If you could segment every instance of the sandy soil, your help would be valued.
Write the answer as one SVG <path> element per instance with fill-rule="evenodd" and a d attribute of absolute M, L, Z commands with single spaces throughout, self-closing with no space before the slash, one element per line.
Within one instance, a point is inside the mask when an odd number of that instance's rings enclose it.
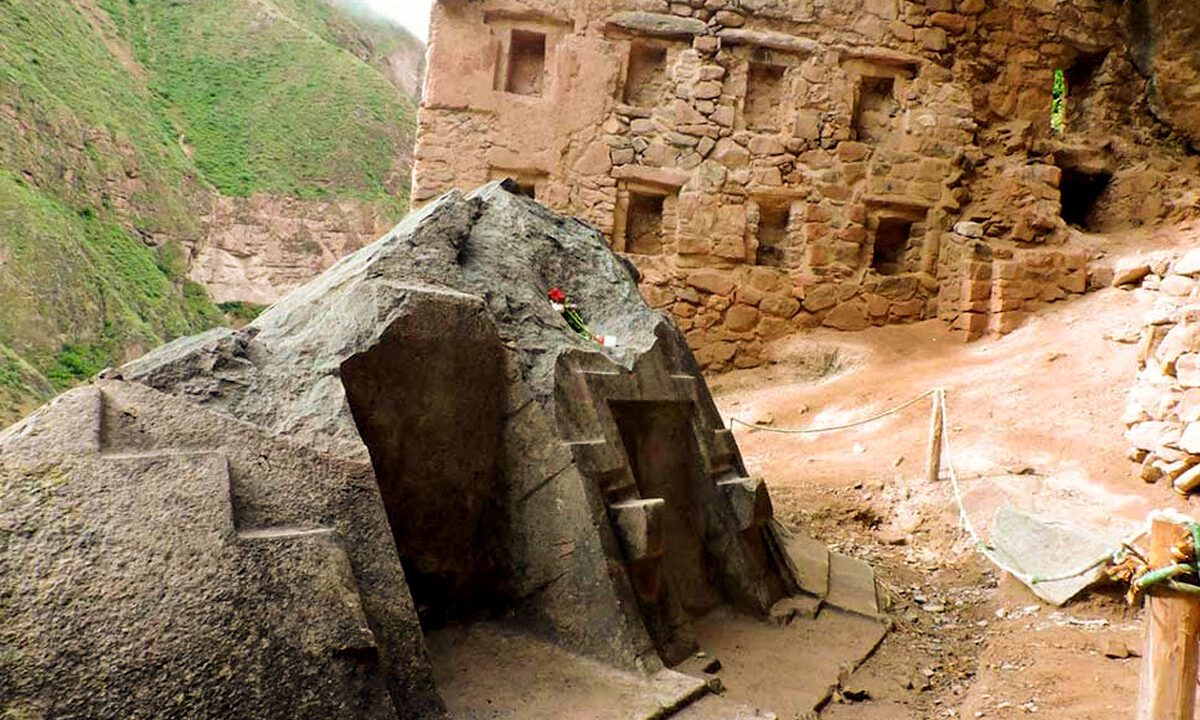
<path fill-rule="evenodd" d="M 1058 610 L 1042 603 L 1022 585 L 984 562 L 960 527 L 949 481 L 926 482 L 925 460 L 930 404 L 925 402 L 864 427 L 819 435 L 786 435 L 739 428 L 736 435 L 751 471 L 767 478 L 780 520 L 809 527 L 814 536 L 874 564 L 895 598 L 895 630 L 849 682 L 850 694 L 868 700 L 832 702 L 822 718 L 1003 718 L 1039 714 L 1064 720 L 1132 716 L 1140 667 L 1141 612 L 1127 607 L 1116 588 L 1087 594 Z M 1136 344 L 1136 331 L 1151 299 L 1146 292 L 1111 289 L 1047 308 L 1010 336 L 963 345 L 938 322 L 874 329 L 854 334 L 820 331 L 784 341 L 775 348 L 777 364 L 718 377 L 710 382 L 723 414 L 780 428 L 821 427 L 866 417 L 935 387 L 946 388 L 950 419 L 949 450 L 962 480 L 966 509 L 986 539 L 994 511 L 1004 503 L 1099 534 L 1119 535 L 1137 527 L 1150 509 L 1166 506 L 1188 511 L 1188 503 L 1162 485 L 1145 485 L 1133 475 L 1119 420 L 1135 369 Z"/>

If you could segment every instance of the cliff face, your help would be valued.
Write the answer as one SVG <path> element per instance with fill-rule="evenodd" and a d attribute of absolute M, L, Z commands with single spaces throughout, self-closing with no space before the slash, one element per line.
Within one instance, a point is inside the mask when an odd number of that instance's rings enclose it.
<path fill-rule="evenodd" d="M 1200 7 L 1192 3 L 1180 3 L 1167 0 L 1132 0 L 1125 5 L 1125 25 L 1133 59 L 1138 69 L 1148 80 L 1147 91 L 1152 112 L 1188 140 L 1193 148 L 1200 148 L 1200 51 Z"/>
<path fill-rule="evenodd" d="M 14 0 L 0 6 L 0 342 L 0 424 L 13 419 L 49 395 L 106 366 L 132 357 L 172 338 L 227 321 L 214 302 L 269 303 L 389 226 L 407 211 L 414 101 L 394 78 L 415 40 L 399 29 L 344 12 L 322 0 L 219 1 L 200 3 L 137 3 L 130 0 Z"/>

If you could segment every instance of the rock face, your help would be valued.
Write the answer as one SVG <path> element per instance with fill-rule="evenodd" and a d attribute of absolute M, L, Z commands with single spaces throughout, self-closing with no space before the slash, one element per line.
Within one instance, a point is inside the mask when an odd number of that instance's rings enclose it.
<path fill-rule="evenodd" d="M 414 170 L 414 202 L 507 175 L 547 206 L 590 221 L 641 269 L 648 304 L 673 314 L 703 366 L 714 370 L 758 365 L 768 358 L 767 343 L 785 334 L 822 325 L 846 330 L 939 317 L 970 337 L 1013 330 L 1032 309 L 1087 289 L 1087 252 L 1070 247 L 1072 225 L 1091 231 L 1149 222 L 1188 204 L 1170 178 L 1178 154 L 1156 147 L 1160 133 L 1122 39 L 1119 4 L 1087 0 L 921 1 L 665 0 L 537 0 L 439 0 L 434 7 L 427 88 L 419 114 Z M 1070 115 L 1064 136 L 1052 135 L 1049 111 L 1056 67 L 1067 74 Z M 1081 162 L 1090 151 L 1108 163 Z"/>
<path fill-rule="evenodd" d="M 517 186 L 493 184 L 466 196 L 452 192 L 287 297 L 246 327 L 181 339 L 121 369 L 125 379 L 77 390 L 0 436 L 3 526 L 17 528 L 4 577 L 2 645 L 28 649 L 5 658 L 2 710 L 70 714 L 90 697 L 101 697 L 106 716 L 149 717 L 186 700 L 192 717 L 227 717 L 230 707 L 257 717 L 440 717 L 443 708 L 430 678 L 423 631 L 504 614 L 568 649 L 628 671 L 655 673 L 695 652 L 691 621 L 721 606 L 764 617 L 773 604 L 800 591 L 796 567 L 771 522 L 771 502 L 762 479 L 750 478 L 679 330 L 640 299 L 633 267 L 609 250 L 599 232 L 513 193 Z M 565 287 L 596 333 L 618 338 L 618 347 L 604 347 L 572 330 L 545 298 L 550 286 Z M 869 592 L 852 609 L 877 607 Z"/>
<path fill-rule="evenodd" d="M 1125 24 L 1133 59 L 1141 73 L 1149 79 L 1148 91 L 1153 111 L 1165 122 L 1186 138 L 1194 148 L 1200 149 L 1200 8 L 1192 3 L 1181 3 L 1168 0 L 1133 0 L 1125 4 Z"/>
<path fill-rule="evenodd" d="M 370 203 L 351 200 L 314 201 L 260 194 L 247 198 L 215 197 L 204 219 L 206 241 L 195 248 L 189 274 L 191 278 L 203 284 L 215 302 L 240 301 L 269 305 L 309 280 L 387 229 L 391 223 L 378 208 Z"/>
<path fill-rule="evenodd" d="M 398 717 L 397 708 L 408 707 L 419 717 L 438 717 L 440 709 L 415 613 L 370 465 L 319 454 L 257 428 L 135 383 L 111 381 L 69 392 L 0 436 L 0 517 L 6 529 L 2 571 L 0 642 L 0 712 L 20 717 Z"/>

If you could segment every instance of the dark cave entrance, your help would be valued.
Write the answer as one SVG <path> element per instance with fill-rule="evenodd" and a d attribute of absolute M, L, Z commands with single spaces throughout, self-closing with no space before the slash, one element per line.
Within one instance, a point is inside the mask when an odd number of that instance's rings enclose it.
<path fill-rule="evenodd" d="M 501 416 L 500 400 L 503 381 L 498 342 L 492 330 L 464 310 L 442 304 L 425 313 L 416 312 L 396 322 L 372 349 L 344 361 L 339 371 L 359 434 L 369 451 L 381 495 L 421 625 L 426 632 L 451 622 L 473 620 L 493 613 L 504 604 L 498 590 L 506 585 L 494 559 L 504 540 L 494 506 Z M 443 332 L 448 322 L 457 332 Z"/>
<path fill-rule="evenodd" d="M 1112 175 L 1107 172 L 1088 172 L 1071 168 L 1063 168 L 1060 184 L 1061 204 L 1061 216 L 1068 224 L 1090 232 L 1100 230 L 1097 215 L 1097 204 L 1109 185 Z"/>

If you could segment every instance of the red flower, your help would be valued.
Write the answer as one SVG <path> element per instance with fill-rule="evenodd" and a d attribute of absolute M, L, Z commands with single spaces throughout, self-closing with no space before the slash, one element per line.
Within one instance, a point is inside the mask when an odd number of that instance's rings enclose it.
<path fill-rule="evenodd" d="M 548 297 L 552 302 L 561 304 L 566 302 L 566 293 L 561 288 L 555 287 L 548 292 Z"/>

